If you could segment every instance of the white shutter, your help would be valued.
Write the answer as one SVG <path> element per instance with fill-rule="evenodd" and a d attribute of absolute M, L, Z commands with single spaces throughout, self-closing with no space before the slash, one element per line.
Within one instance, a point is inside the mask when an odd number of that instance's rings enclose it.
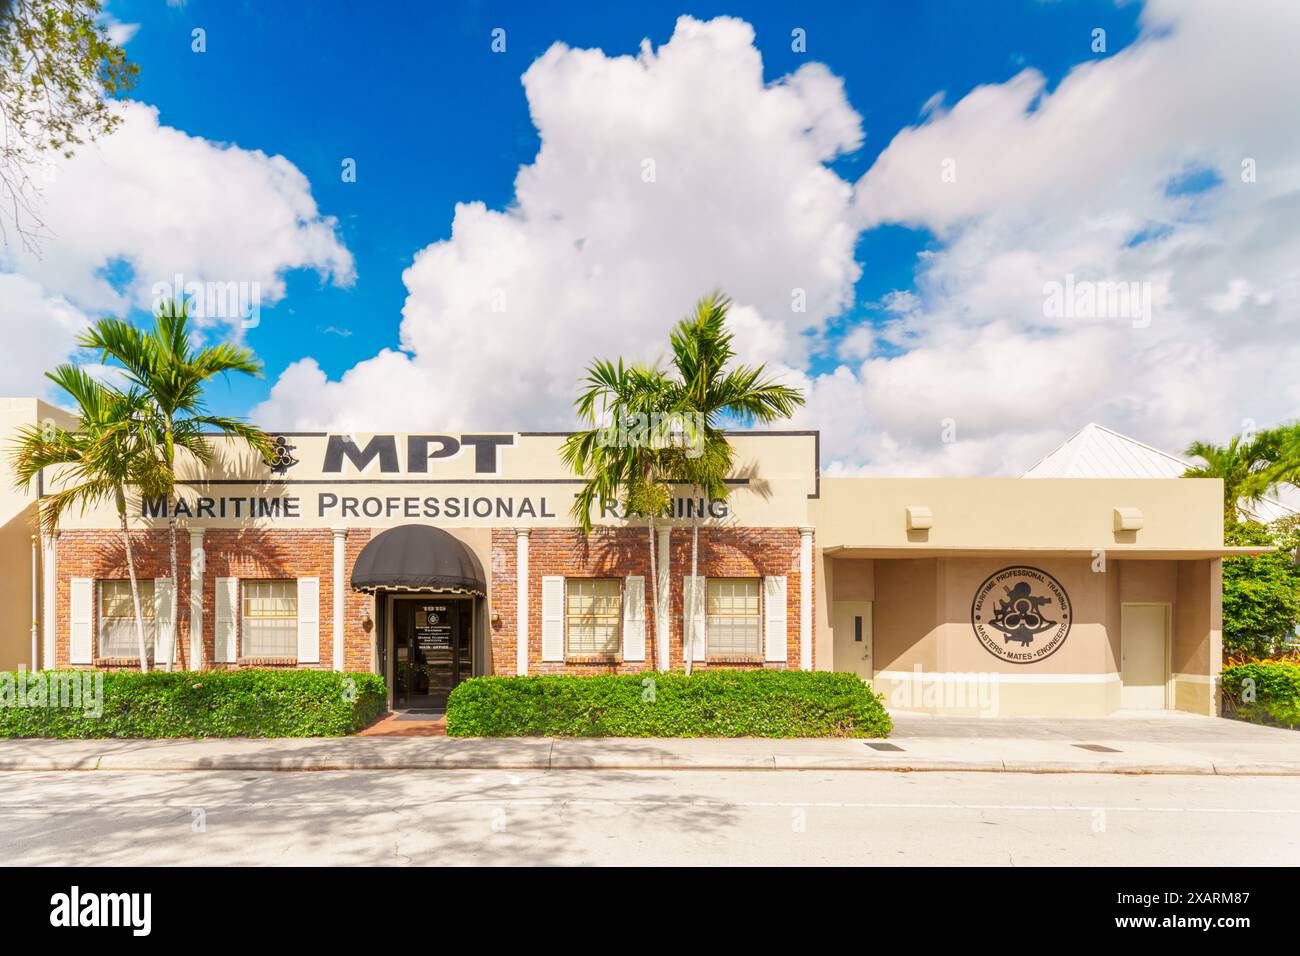
<path fill-rule="evenodd" d="M 769 662 L 784 662 L 788 660 L 787 595 L 787 576 L 768 576 L 763 579 L 764 589 L 763 613 L 764 619 L 765 660 Z"/>
<path fill-rule="evenodd" d="M 563 576 L 543 576 L 541 590 L 541 613 L 542 661 L 564 661 L 564 622 L 565 580 Z"/>
<path fill-rule="evenodd" d="M 298 647 L 297 656 L 299 663 L 319 663 L 320 657 L 320 577 L 304 577 L 297 579 L 298 631 Z"/>
<path fill-rule="evenodd" d="M 94 578 L 72 578 L 70 582 L 70 641 L 69 660 L 71 664 L 89 664 L 93 663 L 92 636 L 93 632 Z M 53 660 L 47 666 L 53 667 Z"/>
<path fill-rule="evenodd" d="M 683 615 L 684 657 L 688 654 L 691 661 L 704 661 L 706 657 L 705 609 L 706 591 L 706 579 L 703 575 L 693 578 L 696 586 L 692 587 L 692 578 L 686 575 L 683 579 Z"/>
<path fill-rule="evenodd" d="M 645 661 L 646 646 L 645 578 L 641 576 L 629 576 L 625 578 L 623 593 L 623 661 Z"/>
<path fill-rule="evenodd" d="M 154 617 L 156 628 L 156 636 L 154 657 L 155 663 L 160 665 L 171 661 L 173 644 L 175 639 L 175 622 L 172 615 L 172 605 L 173 583 L 171 578 L 155 578 L 154 583 Z"/>
<path fill-rule="evenodd" d="M 236 661 L 237 651 L 238 619 L 238 579 L 233 577 L 217 577 L 215 581 L 214 652 L 214 661 L 230 663 Z"/>

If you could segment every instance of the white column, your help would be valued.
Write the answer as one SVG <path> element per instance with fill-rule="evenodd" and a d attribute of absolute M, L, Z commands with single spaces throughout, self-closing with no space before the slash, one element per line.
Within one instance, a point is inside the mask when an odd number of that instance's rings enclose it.
<path fill-rule="evenodd" d="M 800 668 L 806 671 L 811 670 L 813 665 L 813 606 L 812 602 L 813 588 L 813 538 L 814 528 L 803 526 L 800 530 L 800 613 L 799 617 L 800 637 Z"/>
<path fill-rule="evenodd" d="M 56 665 L 57 582 L 57 540 L 60 533 L 56 530 L 43 536 L 44 551 L 43 570 L 42 618 L 43 632 L 42 665 L 43 669 L 53 669 Z"/>
<path fill-rule="evenodd" d="M 39 573 L 39 535 L 33 534 L 31 540 L 31 625 L 30 671 L 40 671 L 40 645 L 39 620 L 41 613 L 39 597 L 40 586 Z"/>
<path fill-rule="evenodd" d="M 671 527 L 658 528 L 657 580 L 657 605 L 655 609 L 655 639 L 657 667 L 661 671 L 667 671 L 670 667 L 670 651 L 669 638 L 670 630 L 671 598 L 670 585 L 672 580 L 670 562 L 671 553 L 670 544 Z"/>
<path fill-rule="evenodd" d="M 528 673 L 529 644 L 529 544 L 531 529 L 525 528 L 516 528 L 516 633 L 517 637 L 516 660 L 516 675 L 522 676 Z"/>
<path fill-rule="evenodd" d="M 345 605 L 346 601 L 345 562 L 345 544 L 348 531 L 344 528 L 333 528 L 333 620 L 332 631 L 333 653 L 333 670 L 343 672 L 345 664 Z"/>
<path fill-rule="evenodd" d="M 190 543 L 189 642 L 188 664 L 191 670 L 201 670 L 203 666 L 203 632 L 204 628 L 203 601 L 205 562 L 205 552 L 203 544 L 204 528 L 189 528 Z"/>

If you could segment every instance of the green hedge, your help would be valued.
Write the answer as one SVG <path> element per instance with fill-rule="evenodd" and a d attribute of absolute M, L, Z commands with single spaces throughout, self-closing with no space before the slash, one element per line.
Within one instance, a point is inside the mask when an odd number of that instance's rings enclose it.
<path fill-rule="evenodd" d="M 43 674 L 0 672 L 0 737 L 105 738 L 239 737 L 299 737 L 348 735 L 365 726 L 386 711 L 386 687 L 379 675 L 306 670 L 250 670 L 181 672 L 131 672 L 50 671 Z M 42 701 L 37 681 L 44 681 L 44 696 L 59 699 L 59 707 Z"/>
<path fill-rule="evenodd" d="M 1222 685 L 1228 710 L 1237 716 L 1260 723 L 1275 723 L 1290 726 L 1300 725 L 1300 664 L 1278 661 L 1252 662 L 1223 668 Z"/>
<path fill-rule="evenodd" d="M 687 676 L 680 672 L 590 676 L 486 677 L 464 681 L 451 692 L 447 710 L 447 733 L 451 736 L 764 737 L 884 737 L 893 726 L 877 695 L 856 674 L 765 670 L 707 670 Z"/>

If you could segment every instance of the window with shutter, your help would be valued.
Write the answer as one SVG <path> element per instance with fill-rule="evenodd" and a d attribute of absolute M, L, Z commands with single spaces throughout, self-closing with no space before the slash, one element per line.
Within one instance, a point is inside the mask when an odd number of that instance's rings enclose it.
<path fill-rule="evenodd" d="M 760 606 L 760 583 L 758 578 L 710 578 L 706 582 L 706 636 L 708 657 L 725 659 L 756 658 L 763 654 Z"/>
<path fill-rule="evenodd" d="M 296 658 L 298 651 L 298 588 L 296 580 L 266 580 L 255 579 L 243 581 L 243 612 L 240 657 L 263 657 Z"/>
<path fill-rule="evenodd" d="M 566 651 L 569 656 L 614 656 L 618 654 L 621 638 L 622 606 L 621 580 L 616 578 L 567 578 L 566 583 Z"/>
<path fill-rule="evenodd" d="M 139 653 L 130 579 L 107 579 L 99 581 L 99 658 L 125 658 L 138 659 Z M 147 651 L 150 659 L 154 656 L 156 636 L 154 580 L 150 579 L 138 580 L 137 585 Z"/>

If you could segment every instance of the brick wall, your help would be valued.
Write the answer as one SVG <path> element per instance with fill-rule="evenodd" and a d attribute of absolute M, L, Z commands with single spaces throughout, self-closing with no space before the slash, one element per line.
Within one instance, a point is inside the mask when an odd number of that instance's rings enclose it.
<path fill-rule="evenodd" d="M 592 673 L 635 672 L 658 667 L 647 533 L 639 528 L 597 529 L 587 536 L 574 529 L 535 529 L 531 532 L 529 549 L 530 673 Z M 620 658 L 564 663 L 541 661 L 541 578 L 546 575 L 617 577 L 642 574 L 646 579 L 646 661 L 625 663 Z M 320 664 L 302 666 L 332 668 L 333 655 L 333 534 L 325 528 L 297 530 L 209 529 L 204 534 L 203 656 L 206 667 L 237 666 L 214 663 L 215 583 L 218 577 L 259 578 L 320 577 Z M 784 665 L 759 661 L 695 662 L 693 667 L 799 667 L 800 534 L 797 528 L 701 528 L 698 572 L 705 577 L 787 576 L 787 659 Z M 67 530 L 58 539 L 56 665 L 69 667 L 70 581 L 73 577 L 106 578 L 126 577 L 126 563 L 120 533 L 107 530 Z M 492 618 L 484 673 L 514 674 L 516 658 L 516 536 L 513 528 L 493 529 L 490 577 Z M 691 537 L 689 529 L 674 528 L 671 539 L 669 646 L 671 668 L 683 668 L 682 583 L 690 569 Z M 347 589 L 344 596 L 345 670 L 370 671 L 374 664 L 373 637 L 361 625 L 372 613 L 373 598 Z M 189 577 L 190 539 L 187 530 L 178 534 L 178 579 L 177 661 L 182 667 L 190 665 Z M 171 577 L 166 530 L 131 532 L 139 578 Z M 372 530 L 351 528 L 345 546 L 345 575 L 373 534 Z M 134 661 L 117 664 L 101 662 L 101 666 L 135 666 Z"/>
<path fill-rule="evenodd" d="M 490 609 L 490 631 L 488 643 L 489 659 L 483 666 L 484 674 L 511 675 L 516 674 L 517 568 L 516 535 L 514 529 L 493 529 L 491 537 L 491 565 L 489 573 Z M 539 532 L 534 530 L 531 536 L 538 536 Z"/>
<path fill-rule="evenodd" d="M 620 673 L 657 668 L 653 598 L 651 593 L 649 543 L 645 528 L 598 528 L 586 537 L 575 529 L 533 529 L 529 542 L 529 673 Z M 620 659 L 561 663 L 541 661 L 541 578 L 546 575 L 605 577 L 645 576 L 646 580 L 646 661 L 625 662 Z M 699 543 L 699 575 L 706 577 L 760 577 L 784 574 L 787 578 L 787 668 L 799 668 L 800 535 L 797 528 L 701 528 Z M 492 608 L 497 621 L 491 633 L 491 673 L 516 673 L 516 536 L 513 529 L 494 529 L 492 536 Z M 683 578 L 689 574 L 691 563 L 691 532 L 685 528 L 674 528 L 671 538 L 669 649 L 671 668 L 683 668 Z M 695 662 L 693 668 L 783 666 L 759 661 Z"/>
<path fill-rule="evenodd" d="M 57 544 L 56 625 L 55 664 L 59 667 L 70 667 L 70 622 L 71 578 L 87 577 L 96 579 L 93 607 L 93 658 L 100 658 L 98 634 L 99 579 L 129 577 L 123 541 L 120 532 L 108 530 L 66 531 L 59 533 Z M 130 536 L 137 578 L 142 579 L 170 577 L 169 537 L 165 531 L 133 531 Z M 182 645 L 178 652 L 178 660 L 182 659 L 180 651 L 188 651 L 189 621 L 185 611 L 189 600 L 189 535 L 182 532 L 178 537 L 178 598 L 182 612 L 176 630 Z"/>
<path fill-rule="evenodd" d="M 333 533 L 328 529 L 290 530 L 208 529 L 204 536 L 205 568 L 203 578 L 203 660 L 207 667 L 229 667 L 233 665 L 214 663 L 215 614 L 215 582 L 218 577 L 261 578 L 293 578 L 314 576 L 320 578 L 320 663 L 302 666 L 330 669 L 333 661 Z M 57 584 L 56 664 L 69 667 L 70 582 L 75 576 L 98 579 L 127 577 L 127 566 L 120 532 L 71 530 L 61 532 L 58 539 Z M 372 597 L 348 590 L 344 595 L 344 669 L 351 671 L 369 671 L 372 666 L 372 639 L 361 623 L 371 613 Z M 168 534 L 164 530 L 132 531 L 132 549 L 139 579 L 171 577 Z M 178 579 L 177 661 L 182 668 L 190 665 L 190 535 L 183 529 L 178 535 Z M 372 534 L 368 529 L 351 529 L 346 539 L 345 570 L 349 576 L 353 562 Z M 99 660 L 98 631 L 95 627 L 95 657 Z M 105 666 L 138 666 L 133 662 Z M 94 614 L 98 619 L 98 589 Z"/>

